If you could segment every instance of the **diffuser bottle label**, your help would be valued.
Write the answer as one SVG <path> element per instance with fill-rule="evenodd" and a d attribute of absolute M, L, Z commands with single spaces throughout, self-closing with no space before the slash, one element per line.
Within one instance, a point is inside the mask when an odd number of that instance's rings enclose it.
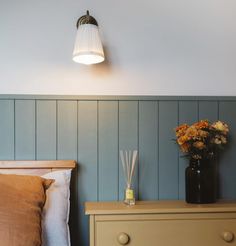
<path fill-rule="evenodd" d="M 126 199 L 131 199 L 129 200 L 134 199 L 134 193 L 132 189 L 126 189 Z"/>

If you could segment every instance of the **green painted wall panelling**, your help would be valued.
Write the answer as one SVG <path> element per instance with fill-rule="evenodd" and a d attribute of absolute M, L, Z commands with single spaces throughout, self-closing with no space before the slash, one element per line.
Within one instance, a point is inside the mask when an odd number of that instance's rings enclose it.
<path fill-rule="evenodd" d="M 0 155 L 1 159 L 6 160 L 14 160 L 14 154 L 15 148 L 14 143 L 14 136 L 15 132 L 14 125 L 15 127 L 14 118 L 14 110 L 15 112 L 14 105 L 14 100 L 0 100 Z"/>
<path fill-rule="evenodd" d="M 235 176 L 236 172 L 236 147 L 235 149 L 236 143 L 236 101 L 234 102 L 227 102 L 221 101 L 223 102 L 219 102 L 219 119 L 223 120 L 223 121 L 227 122 L 230 128 L 230 143 L 229 148 L 228 148 L 221 154 L 219 162 L 219 166 L 220 196 L 223 199 L 235 199 L 236 197 L 236 180 Z"/>
<path fill-rule="evenodd" d="M 228 199 L 236 199 L 236 164 L 236 97 L 115 97 L 105 97 L 93 96 L 89 97 L 65 96 L 41 96 L 8 95 L 0 96 L 0 160 L 49 159 L 75 159 L 78 163 L 78 171 L 73 182 L 74 187 L 73 204 L 73 223 L 72 236 L 73 246 L 78 245 L 88 246 L 88 217 L 84 215 L 84 201 L 124 200 L 124 180 L 119 155 L 119 150 L 138 149 L 139 153 L 139 164 L 134 177 L 134 185 L 137 198 L 144 200 L 169 199 L 184 199 L 185 193 L 185 168 L 188 163 L 182 156 L 174 140 L 175 136 L 174 129 L 178 124 L 186 123 L 190 124 L 200 119 L 208 119 L 212 121 L 220 119 L 228 123 L 230 127 L 230 146 L 221 156 L 218 164 L 219 182 L 219 198 Z"/>
<path fill-rule="evenodd" d="M 179 107 L 178 112 L 179 110 L 178 117 L 178 125 L 185 123 L 190 124 L 191 124 L 197 121 L 198 119 L 198 102 L 194 101 L 179 101 Z M 179 199 L 184 199 L 185 197 L 185 168 L 186 168 L 188 164 L 188 160 L 185 158 L 183 158 L 183 153 L 179 151 L 179 161 L 178 159 L 179 168 L 178 173 L 179 171 L 179 179 L 178 183 L 179 187 Z"/>
<path fill-rule="evenodd" d="M 89 200 L 92 201 L 98 201 L 98 137 L 98 101 L 79 101 L 78 104 L 78 158 L 79 168 L 78 183 L 79 223 L 79 228 L 80 236 L 79 234 L 80 245 L 88 245 L 88 218 L 84 214 L 84 202 Z"/>
<path fill-rule="evenodd" d="M 35 121 L 36 123 L 35 104 L 35 100 L 16 100 L 15 103 L 15 159 L 18 160 L 32 160 L 36 158 L 36 154 L 35 156 L 36 150 L 36 143 L 35 145 L 36 139 L 36 126 Z"/>
<path fill-rule="evenodd" d="M 198 115 L 199 113 L 199 119 L 207 119 L 213 122 L 214 120 L 215 122 L 218 118 L 218 102 L 216 101 L 199 101 L 199 110 Z"/>
<path fill-rule="evenodd" d="M 158 101 L 140 101 L 139 104 L 139 199 L 148 200 L 154 200 L 158 199 L 158 154 Z"/>
<path fill-rule="evenodd" d="M 56 159 L 57 149 L 56 150 L 57 144 L 56 145 L 57 138 L 57 124 L 56 117 L 57 113 L 56 108 L 56 101 L 38 100 L 36 102 L 36 134 L 37 138 L 36 145 L 36 159 L 39 160 L 51 160 Z"/>
<path fill-rule="evenodd" d="M 159 184 L 159 199 L 167 199 L 171 198 L 174 199 L 178 199 L 178 150 L 176 145 L 173 140 L 175 137 L 174 133 L 174 129 L 178 124 L 178 101 L 159 101 L 159 143 L 158 147 L 159 147 L 158 153 L 159 157 L 159 174 L 158 178 Z"/>
<path fill-rule="evenodd" d="M 77 159 L 77 101 L 58 101 L 57 104 L 57 137 L 57 159 Z"/>
<path fill-rule="evenodd" d="M 112 101 L 108 102 L 106 101 L 100 101 L 98 105 L 98 182 L 98 200 L 118 200 L 118 186 L 119 182 L 118 169 L 118 134 L 118 101 Z"/>

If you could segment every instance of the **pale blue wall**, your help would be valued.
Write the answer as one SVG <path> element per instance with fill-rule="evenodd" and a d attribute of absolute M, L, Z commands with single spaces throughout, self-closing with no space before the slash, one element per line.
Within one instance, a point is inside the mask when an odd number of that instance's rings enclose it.
<path fill-rule="evenodd" d="M 79 164 L 76 186 L 77 198 L 73 199 L 74 214 L 76 214 L 79 227 L 74 226 L 73 230 L 81 242 L 81 246 L 88 246 L 88 218 L 84 216 L 83 202 L 94 200 L 122 200 L 124 184 L 122 170 L 119 163 L 119 149 L 139 149 L 139 164 L 135 178 L 135 187 L 137 198 L 145 200 L 168 199 L 184 199 L 184 170 L 187 164 L 186 160 L 182 158 L 174 141 L 174 133 L 173 128 L 179 124 L 185 122 L 190 123 L 207 118 L 212 121 L 220 119 L 229 123 L 231 142 L 220 161 L 219 168 L 219 198 L 236 199 L 236 154 L 236 98 L 216 97 L 201 98 L 203 97 L 102 97 L 24 96 L 13 96 L 0 96 L 0 159 L 4 160 L 76 159 Z"/>

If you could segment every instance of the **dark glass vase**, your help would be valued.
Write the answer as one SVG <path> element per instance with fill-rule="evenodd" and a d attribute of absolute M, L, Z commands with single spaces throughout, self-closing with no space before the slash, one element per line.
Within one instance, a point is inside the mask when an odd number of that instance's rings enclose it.
<path fill-rule="evenodd" d="M 215 161 L 213 160 L 204 159 L 198 160 L 194 159 L 190 159 L 189 165 L 186 169 L 185 177 L 186 179 L 186 202 L 189 203 L 201 204 L 212 203 L 216 202 L 216 193 L 217 195 L 216 188 L 217 187 L 216 180 Z"/>

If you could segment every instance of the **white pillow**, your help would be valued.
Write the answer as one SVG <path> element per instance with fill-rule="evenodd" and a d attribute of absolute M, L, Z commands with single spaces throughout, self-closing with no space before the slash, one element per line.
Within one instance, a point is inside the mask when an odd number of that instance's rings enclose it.
<path fill-rule="evenodd" d="M 46 192 L 47 197 L 45 205 L 43 210 L 42 221 L 42 246 L 70 246 L 70 235 L 68 223 L 69 219 L 70 201 L 70 186 L 71 170 L 59 170 L 61 171 L 56 171 L 48 173 L 42 177 L 50 179 L 54 179 L 55 181 L 51 186 Z"/>

